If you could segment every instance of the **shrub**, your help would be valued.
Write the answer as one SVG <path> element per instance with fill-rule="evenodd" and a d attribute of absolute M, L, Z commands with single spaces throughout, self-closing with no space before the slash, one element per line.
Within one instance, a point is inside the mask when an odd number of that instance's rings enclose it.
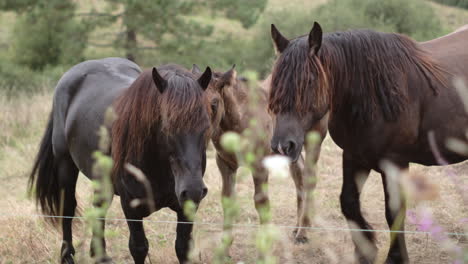
<path fill-rule="evenodd" d="M 65 70 L 61 67 L 47 68 L 42 72 L 36 72 L 26 67 L 9 62 L 5 62 L 5 60 L 0 60 L 0 94 L 9 97 L 21 94 L 29 94 L 45 88 L 48 89 L 54 87 L 56 83 Z"/>
<path fill-rule="evenodd" d="M 270 24 L 274 23 L 286 37 L 291 38 L 306 34 L 310 31 L 314 21 L 320 22 L 325 32 L 341 31 L 358 28 L 367 28 L 387 32 L 396 32 L 406 34 L 418 40 L 427 40 L 443 34 L 441 23 L 428 3 L 421 0 L 414 0 L 410 1 L 404 0 L 331 0 L 313 10 L 302 10 L 288 7 L 283 9 L 265 12 L 255 27 L 255 35 L 246 46 L 245 50 L 249 68 L 259 71 L 260 75 L 264 77 L 271 71 L 271 66 L 274 59 L 274 53 L 270 35 Z"/>
<path fill-rule="evenodd" d="M 441 4 L 458 7 L 466 9 L 468 9 L 468 0 L 434 0 L 432 1 L 437 2 Z"/>
<path fill-rule="evenodd" d="M 376 28 L 385 31 L 402 33 L 410 36 L 418 40 L 428 40 L 439 36 L 443 33 L 440 20 L 439 20 L 431 7 L 425 2 L 418 0 L 406 1 L 408 0 L 389 0 L 385 1 L 375 0 L 367 0 L 364 6 L 364 16 L 368 21 L 368 25 L 376 25 Z"/>
<path fill-rule="evenodd" d="M 71 64 L 83 60 L 83 52 L 86 46 L 88 29 L 87 23 L 79 23 L 73 17 L 73 13 L 75 9 L 74 4 L 68 1 L 51 0 L 53 1 L 41 2 L 42 4 L 33 6 L 28 12 L 24 12 L 17 20 L 13 34 L 13 41 L 12 45 L 13 53 L 13 58 L 16 63 L 27 66 L 35 70 L 42 70 L 46 65 Z"/>

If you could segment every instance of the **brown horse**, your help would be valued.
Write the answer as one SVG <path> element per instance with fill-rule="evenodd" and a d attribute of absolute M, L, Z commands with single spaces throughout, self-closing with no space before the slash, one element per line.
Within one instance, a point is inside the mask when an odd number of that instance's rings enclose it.
<path fill-rule="evenodd" d="M 348 221 L 358 225 L 362 229 L 372 229 L 360 212 L 359 194 L 371 169 L 380 172 L 383 180 L 385 197 L 385 214 L 389 227 L 404 231 L 405 206 L 403 199 L 399 199 L 399 184 L 385 173 L 382 161 L 387 160 L 403 169 L 408 168 L 410 162 L 426 165 L 439 165 L 429 144 L 435 143 L 442 156 L 450 163 L 461 162 L 467 158 L 450 150 L 446 145 L 447 138 L 466 140 L 465 134 L 468 123 L 468 116 L 456 89 L 452 84 L 453 78 L 457 76 L 468 82 L 468 30 L 462 30 L 432 41 L 418 43 L 403 35 L 361 30 L 323 34 L 319 24 L 315 23 L 309 35 L 288 40 L 272 25 L 271 32 L 276 48 L 280 54 L 274 66 L 269 104 L 269 109 L 275 114 L 276 124 L 271 147 L 278 152 L 282 151 L 294 160 L 298 158 L 303 144 L 305 131 L 312 127 L 330 110 L 328 128 L 333 141 L 343 149 L 343 184 L 340 198 L 342 211 Z M 360 262 L 367 263 L 375 260 L 377 250 L 372 232 L 353 232 L 352 236 Z M 409 261 L 403 233 L 397 233 L 389 251 L 386 263 L 403 263 Z M 396 198 L 396 204 L 389 202 Z"/>
<path fill-rule="evenodd" d="M 258 88 L 251 91 L 245 81 L 238 77 L 234 68 L 224 73 L 214 71 L 212 81 L 207 90 L 212 107 L 213 116 L 217 116 L 220 121 L 211 121 L 220 124 L 218 128 L 213 128 L 212 141 L 216 149 L 216 161 L 222 176 L 222 197 L 233 197 L 235 186 L 235 177 L 239 164 L 235 155 L 224 150 L 220 143 L 221 136 L 229 130 L 240 134 L 250 127 L 249 120 L 256 119 L 258 127 L 252 129 L 260 129 L 266 133 L 266 137 L 253 139 L 257 153 L 263 153 L 263 157 L 259 157 L 257 162 L 254 166 L 253 178 L 254 186 L 254 203 L 260 217 L 260 221 L 264 222 L 260 213 L 261 207 L 269 207 L 269 200 L 267 191 L 263 186 L 268 182 L 268 173 L 260 162 L 264 157 L 271 154 L 269 143 L 272 133 L 272 120 L 267 110 L 268 94 L 270 87 L 270 75 Z M 316 175 L 303 174 L 304 160 L 302 154 L 301 159 L 290 165 L 290 172 L 296 185 L 297 197 L 297 227 L 310 227 L 310 221 L 307 211 L 312 202 L 311 192 L 314 186 L 309 178 Z M 311 129 L 318 132 L 323 140 L 327 132 L 327 115 Z M 294 232 L 296 242 L 302 243 L 307 242 L 306 229 L 298 228 Z M 312 160 L 317 161 L 319 157 L 321 141 L 312 150 Z M 202 73 L 194 64 L 193 72 L 197 74 Z M 253 103 L 251 97 L 258 99 Z"/>
<path fill-rule="evenodd" d="M 114 159 L 114 167 L 111 176 L 115 194 L 120 196 L 121 204 L 130 232 L 129 248 L 135 263 L 143 263 L 148 253 L 148 243 L 141 219 L 162 208 L 168 207 L 175 211 L 179 222 L 188 222 L 183 210 L 184 201 L 191 200 L 197 204 L 206 196 L 207 190 L 203 180 L 206 164 L 206 147 L 210 137 L 210 109 L 205 92 L 211 79 L 211 71 L 208 67 L 197 81 L 192 73 L 177 65 L 166 65 L 142 72 L 138 66 L 130 61 L 118 58 L 108 58 L 83 62 L 73 67 L 62 76 L 55 90 L 53 110 L 30 177 L 30 183 L 34 183 L 35 196 L 45 214 L 64 216 L 62 221 L 63 241 L 61 255 L 61 263 L 74 263 L 75 252 L 72 241 L 72 220 L 76 209 L 75 189 L 79 170 L 90 179 L 100 178 L 93 169 L 93 152 L 98 150 L 99 139 L 97 132 L 104 122 L 104 114 L 107 108 L 114 106 L 117 118 L 110 126 L 110 146 L 107 152 Z M 175 247 L 179 262 L 184 263 L 187 259 L 192 228 L 192 224 L 178 223 Z M 127 162 L 141 169 L 146 176 L 152 193 L 147 192 L 148 188 L 125 169 Z M 105 255 L 105 240 L 93 233 L 93 243 L 100 241 L 104 251 L 97 261 L 106 262 L 110 259 Z M 135 200 L 144 201 L 134 206 L 131 202 Z M 90 254 L 95 253 L 93 246 Z M 104 229 L 104 220 L 100 228 Z M 97 200 L 96 205 L 102 202 Z"/>

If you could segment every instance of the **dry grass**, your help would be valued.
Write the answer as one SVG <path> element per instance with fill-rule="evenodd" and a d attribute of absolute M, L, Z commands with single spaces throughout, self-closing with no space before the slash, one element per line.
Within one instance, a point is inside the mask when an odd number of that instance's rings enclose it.
<path fill-rule="evenodd" d="M 35 96 L 9 101 L 0 97 L 0 194 L 0 263 L 54 263 L 58 260 L 61 237 L 60 233 L 45 224 L 41 218 L 31 216 L 37 213 L 33 201 L 27 199 L 26 192 L 27 176 L 44 129 L 51 103 L 52 96 L 46 92 Z M 304 245 L 295 245 L 291 239 L 291 229 L 280 227 L 281 240 L 276 246 L 275 252 L 280 258 L 280 263 L 352 263 L 353 247 L 349 233 L 345 231 L 309 231 L 311 243 Z M 347 227 L 339 205 L 339 196 L 341 185 L 341 150 L 335 146 L 331 139 L 327 138 L 324 144 L 319 164 L 320 168 L 319 181 L 315 193 L 317 210 L 314 226 L 331 227 Z M 463 226 L 457 221 L 468 215 L 467 209 L 446 175 L 447 168 L 436 167 L 428 168 L 414 165 L 410 168 L 427 176 L 431 182 L 440 184 L 440 198 L 430 204 L 437 220 L 450 232 L 460 232 Z M 270 179 L 270 196 L 273 208 L 273 223 L 280 225 L 293 226 L 296 222 L 295 189 L 291 179 Z M 174 249 L 175 231 L 175 224 L 146 222 L 145 226 L 150 244 L 150 257 L 153 263 L 177 263 Z M 220 176 L 213 158 L 214 153 L 210 150 L 206 177 L 206 181 L 210 191 L 207 197 L 202 203 L 196 221 L 214 223 L 222 223 L 222 210 L 220 204 Z M 375 229 L 387 229 L 384 214 L 384 205 L 381 178 L 373 172 L 366 185 L 362 197 L 365 216 Z M 412 263 L 450 263 L 450 259 L 446 252 L 427 235 L 410 234 L 406 237 Z M 132 263 L 128 248 L 128 231 L 125 221 L 108 221 L 107 226 L 108 251 L 117 263 Z M 196 226 L 194 233 L 196 248 L 196 263 L 211 263 L 214 248 L 219 244 L 222 228 L 218 225 L 200 225 Z M 255 227 L 236 227 L 235 232 L 235 241 L 231 250 L 233 262 L 255 263 L 256 253 L 254 241 Z M 242 208 L 238 224 L 257 224 L 257 217 L 252 200 L 253 186 L 250 176 L 239 177 L 237 195 Z M 80 263 L 90 263 L 89 252 L 90 233 L 83 224 L 77 224 L 74 229 L 74 241 Z M 78 188 L 78 199 L 83 208 L 88 208 L 91 204 L 91 191 L 89 181 L 80 176 Z M 173 221 L 177 218 L 170 210 L 164 209 L 149 217 L 149 221 L 169 220 Z M 386 254 L 389 239 L 387 233 L 378 233 L 377 238 L 380 250 L 380 261 Z M 108 218 L 123 218 L 117 196 L 109 213 Z M 467 164 L 452 166 L 462 179 L 468 180 Z M 415 226 L 407 223 L 406 230 L 415 230 Z"/>

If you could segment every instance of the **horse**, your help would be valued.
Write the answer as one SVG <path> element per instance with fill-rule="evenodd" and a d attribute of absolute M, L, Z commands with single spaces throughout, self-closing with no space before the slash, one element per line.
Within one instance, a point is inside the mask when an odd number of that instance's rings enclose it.
<path fill-rule="evenodd" d="M 400 186 L 397 179 L 393 181 L 386 172 L 384 167 L 392 164 L 403 170 L 408 169 L 411 162 L 428 166 L 440 165 L 431 146 L 437 146 L 437 152 L 450 164 L 464 161 L 466 157 L 456 153 L 447 147 L 446 140 L 450 138 L 466 140 L 465 134 L 468 123 L 468 117 L 461 99 L 452 82 L 455 77 L 468 81 L 468 52 L 465 47 L 468 40 L 468 30 L 462 30 L 432 41 L 419 43 L 402 34 L 376 32 L 371 30 L 354 30 L 324 34 L 320 25 L 316 21 L 309 34 L 289 40 L 272 24 L 271 33 L 275 48 L 279 54 L 273 69 L 269 108 L 275 117 L 274 135 L 270 145 L 277 152 L 283 152 L 293 160 L 297 160 L 304 141 L 305 132 L 320 120 L 325 113 L 330 112 L 328 127 L 331 138 L 343 151 L 343 183 L 340 197 L 341 209 L 348 222 L 356 224 L 359 229 L 372 229 L 361 214 L 359 195 L 370 171 L 375 170 L 381 174 L 385 192 L 385 215 L 389 227 L 400 231 L 404 231 L 405 208 L 404 199 L 400 199 Z M 352 232 L 352 239 L 355 246 L 355 254 L 360 263 L 374 263 L 377 249 L 373 232 Z M 408 263 L 409 259 L 403 232 L 398 232 L 393 238 L 385 263 Z"/>
<path fill-rule="evenodd" d="M 210 108 L 204 91 L 211 80 L 211 70 L 208 66 L 204 73 L 197 79 L 187 70 L 177 65 L 169 64 L 143 71 L 133 62 L 120 58 L 106 58 L 86 61 L 74 66 L 63 75 L 56 86 L 51 114 L 30 177 L 30 188 L 34 190 L 36 200 L 45 214 L 64 217 L 61 222 L 63 235 L 61 254 L 61 263 L 73 263 L 75 251 L 72 242 L 72 221 L 77 203 L 75 197 L 77 177 L 80 171 L 89 179 L 99 178 L 92 168 L 94 161 L 91 154 L 98 149 L 98 130 L 103 125 L 106 109 L 112 106 L 118 117 L 107 127 L 110 131 L 110 145 L 106 151 L 114 160 L 111 177 L 114 194 L 120 196 L 121 204 L 130 232 L 129 249 L 135 263 L 143 263 L 148 253 L 148 244 L 141 219 L 164 207 L 168 207 L 177 213 L 178 222 L 175 249 L 179 262 L 186 263 L 192 226 L 183 211 L 183 204 L 191 199 L 197 206 L 206 195 L 208 190 L 203 180 L 206 164 L 206 149 L 210 135 Z M 125 164 L 132 164 L 144 173 L 153 193 L 147 193 L 144 185 L 125 169 Z M 100 239 L 104 248 L 102 256 L 96 256 L 92 245 L 91 254 L 98 262 L 111 261 L 105 252 L 105 239 L 93 233 L 93 241 Z M 153 201 L 141 202 L 138 206 L 130 203 L 135 200 L 146 201 L 151 197 Z M 102 235 L 104 230 L 104 220 L 102 220 Z"/>
<path fill-rule="evenodd" d="M 222 198 L 232 198 L 234 194 L 236 181 L 235 177 L 239 164 L 236 155 L 225 150 L 220 143 L 222 134 L 230 131 L 242 134 L 247 128 L 251 128 L 250 120 L 255 119 L 258 124 L 255 130 L 266 132 L 266 137 L 257 138 L 252 142 L 257 153 L 263 153 L 262 157 L 257 157 L 257 162 L 253 165 L 254 203 L 261 223 L 267 222 L 261 215 L 262 208 L 269 208 L 269 197 L 265 187 L 268 182 L 268 173 L 262 165 L 261 160 L 272 153 L 269 143 L 272 135 L 273 121 L 267 110 L 268 100 L 268 93 L 270 85 L 270 76 L 262 82 L 257 89 L 249 90 L 245 78 L 237 77 L 237 73 L 234 67 L 226 72 L 213 72 L 213 77 L 207 91 L 213 91 L 209 97 L 212 108 L 213 116 L 219 115 L 219 127 L 214 128 L 211 139 L 216 150 L 216 162 L 222 177 Z M 310 174 L 303 173 L 304 163 L 304 157 L 302 154 L 300 160 L 291 164 L 290 171 L 296 187 L 297 197 L 297 228 L 293 232 L 295 242 L 305 244 L 308 240 L 305 227 L 310 226 L 310 221 L 308 211 L 312 203 L 313 178 L 315 177 L 315 170 Z M 319 158 L 322 141 L 327 133 L 327 116 L 325 116 L 311 129 L 321 135 L 321 139 L 311 150 L 312 160 L 316 163 Z M 193 65 L 192 72 L 198 75 L 202 74 L 198 66 Z M 251 97 L 256 97 L 255 103 Z M 226 217 L 226 208 L 223 207 L 224 211 Z"/>

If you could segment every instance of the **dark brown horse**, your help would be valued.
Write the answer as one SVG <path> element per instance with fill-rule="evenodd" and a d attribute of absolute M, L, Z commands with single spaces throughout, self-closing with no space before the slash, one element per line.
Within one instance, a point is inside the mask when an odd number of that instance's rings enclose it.
<path fill-rule="evenodd" d="M 241 134 L 248 128 L 262 130 L 254 132 L 257 134 L 266 133 L 266 137 L 253 139 L 257 153 L 263 153 L 263 157 L 257 157 L 258 161 L 254 166 L 253 176 L 254 188 L 254 202 L 262 223 L 263 220 L 260 213 L 262 207 L 269 207 L 268 191 L 264 188 L 268 181 L 268 173 L 262 165 L 261 160 L 268 155 L 272 154 L 269 144 L 272 133 L 272 120 L 267 110 L 268 100 L 268 94 L 270 87 L 270 76 L 257 87 L 250 90 L 245 81 L 237 77 L 236 69 L 232 69 L 224 73 L 214 71 L 212 80 L 207 91 L 212 106 L 213 116 L 217 116 L 220 121 L 212 121 L 212 123 L 220 123 L 219 127 L 213 129 L 212 140 L 216 149 L 216 161 L 222 177 L 222 196 L 231 198 L 234 193 L 236 180 L 236 172 L 239 166 L 236 156 L 224 150 L 220 143 L 221 136 L 225 133 L 231 131 Z M 297 197 L 297 226 L 302 227 L 310 226 L 310 220 L 307 211 L 312 202 L 312 192 L 314 185 L 311 179 L 315 175 L 303 173 L 304 161 L 302 155 L 300 160 L 290 165 L 290 172 L 296 185 Z M 320 134 L 322 141 L 327 132 L 327 115 L 311 129 Z M 294 232 L 296 242 L 302 243 L 307 241 L 306 229 L 298 227 Z M 321 141 L 314 147 L 312 159 L 316 162 L 319 158 Z M 258 123 L 256 128 L 249 125 L 250 119 L 255 119 Z M 202 74 L 195 64 L 192 70 L 195 74 Z M 251 97 L 256 97 L 255 102 Z"/>
<path fill-rule="evenodd" d="M 111 176 L 115 194 L 120 196 L 121 203 L 130 231 L 129 247 L 135 263 L 143 263 L 148 253 L 148 244 L 141 220 L 155 211 L 167 206 L 175 211 L 179 222 L 188 222 L 182 208 L 184 201 L 191 200 L 197 204 L 207 195 L 207 189 L 202 179 L 206 164 L 206 148 L 210 135 L 210 116 L 211 112 L 205 92 L 211 78 L 211 71 L 208 67 L 197 81 L 191 73 L 176 65 L 167 65 L 141 72 L 140 68 L 131 61 L 118 58 L 107 58 L 100 60 L 86 61 L 73 67 L 62 76 L 55 90 L 53 109 L 29 180 L 34 186 L 35 196 L 45 214 L 63 216 L 67 217 L 61 221 L 63 236 L 61 255 L 61 263 L 74 263 L 73 257 L 75 253 L 72 241 L 72 218 L 76 209 L 75 189 L 79 170 L 91 180 L 100 177 L 91 170 L 94 162 L 92 153 L 98 149 L 98 130 L 103 123 L 105 110 L 113 105 L 118 116 L 111 126 L 111 145 L 107 152 L 114 158 L 114 167 Z M 175 251 L 180 262 L 186 262 L 191 236 L 192 224 L 178 223 Z M 141 169 L 146 176 L 152 191 L 151 195 L 147 192 L 143 183 L 139 181 L 123 167 L 127 162 Z M 104 253 L 98 261 L 108 261 L 105 252 L 105 242 L 103 237 Z M 136 199 L 147 202 L 131 207 L 131 202 Z M 99 238 L 93 234 L 93 241 Z M 152 197 L 153 202 L 147 200 Z"/>
<path fill-rule="evenodd" d="M 387 176 L 381 162 L 385 159 L 405 170 L 411 162 L 427 165 L 439 165 L 431 149 L 429 135 L 433 135 L 434 141 L 443 157 L 450 163 L 460 162 L 467 158 L 450 150 L 446 145 L 447 138 L 466 140 L 465 134 L 468 123 L 468 117 L 461 100 L 452 82 L 456 75 L 468 82 L 468 30 L 462 30 L 429 42 L 418 43 L 403 35 L 361 30 L 323 34 L 320 25 L 315 23 L 309 35 L 288 40 L 272 25 L 272 38 L 280 54 L 273 69 L 269 108 L 275 116 L 276 125 L 271 147 L 278 152 L 282 151 L 294 160 L 298 159 L 304 140 L 305 132 L 314 126 L 330 110 L 328 128 L 335 143 L 343 149 L 343 184 L 340 198 L 342 211 L 348 221 L 363 229 L 372 229 L 360 212 L 359 194 L 371 169 L 380 172 L 383 180 L 385 197 L 385 214 L 389 226 L 404 231 L 405 206 L 403 199 L 399 199 L 399 183 Z M 372 232 L 353 232 L 352 236 L 360 262 L 367 263 L 375 260 L 377 250 Z M 409 261 L 403 233 L 397 233 L 389 251 L 386 263 L 403 263 Z M 390 202 L 394 198 L 398 202 L 392 207 Z"/>

